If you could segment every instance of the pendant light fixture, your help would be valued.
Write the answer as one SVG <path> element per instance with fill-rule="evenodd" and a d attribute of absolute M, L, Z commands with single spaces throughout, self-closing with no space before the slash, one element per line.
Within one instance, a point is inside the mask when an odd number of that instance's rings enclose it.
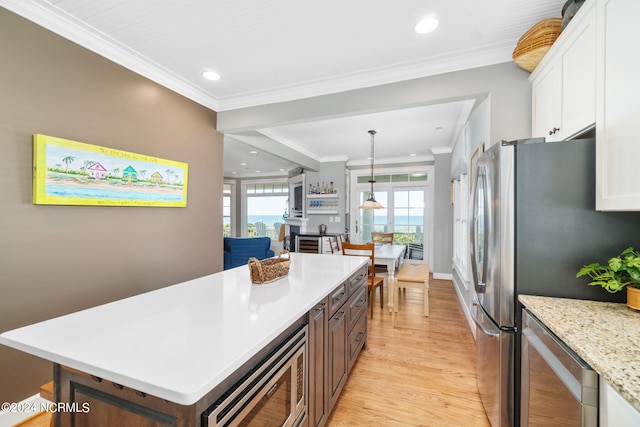
<path fill-rule="evenodd" d="M 371 185 L 371 189 L 369 197 L 359 208 L 362 209 L 382 209 L 383 207 L 379 202 L 375 200 L 375 196 L 373 190 L 373 185 L 375 181 L 374 176 L 374 136 L 377 132 L 374 130 L 369 130 L 368 132 L 371 136 L 370 150 L 371 150 L 370 158 L 371 162 L 371 173 L 369 182 Z"/>

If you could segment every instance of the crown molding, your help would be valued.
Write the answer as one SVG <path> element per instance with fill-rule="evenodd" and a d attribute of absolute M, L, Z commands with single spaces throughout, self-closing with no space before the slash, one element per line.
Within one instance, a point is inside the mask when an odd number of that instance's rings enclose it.
<path fill-rule="evenodd" d="M 27 1 L 23 0 L 0 0 L 1 6 L 46 29 L 103 57 L 159 84 L 202 105 L 215 111 L 219 111 L 220 105 L 217 99 L 208 93 L 158 64 L 143 57 L 133 50 L 80 21 L 68 15 L 62 15 L 59 9 L 44 1 L 40 0 Z"/>
<path fill-rule="evenodd" d="M 450 147 L 433 147 L 435 148 L 431 148 L 431 150 L 434 155 L 441 154 L 447 154 L 452 153 L 452 148 Z"/>
<path fill-rule="evenodd" d="M 133 50 L 69 15 L 63 15 L 59 9 L 43 0 L 0 0 L 0 6 L 5 8 L 73 42 L 204 106 L 218 112 L 296 100 L 403 81 L 512 61 L 513 41 L 466 52 L 395 64 L 391 66 L 374 68 L 355 73 L 319 80 L 302 82 L 291 85 L 271 88 L 261 91 L 248 92 L 226 97 L 216 97 L 202 88 L 186 80 L 156 63 L 142 56 Z"/>
<path fill-rule="evenodd" d="M 373 68 L 349 75 L 337 76 L 322 80 L 302 82 L 298 84 L 236 95 L 232 97 L 219 99 L 220 111 L 224 111 L 263 105 L 274 103 L 284 102 L 388 84 L 447 73 L 508 62 L 512 62 L 513 43 L 501 43 L 503 44 L 488 47 L 484 49 L 469 51 L 462 54 L 448 55 L 393 65 L 385 68 Z"/>
<path fill-rule="evenodd" d="M 348 162 L 349 160 L 349 156 L 345 154 L 346 155 L 341 155 L 329 156 L 321 157 L 320 161 L 321 163 L 334 162 Z"/>
<path fill-rule="evenodd" d="M 430 155 L 420 155 L 422 156 L 408 157 L 406 156 L 398 157 L 376 158 L 374 163 L 376 168 L 385 165 L 403 165 L 419 163 L 426 162 L 431 162 L 435 160 L 434 156 Z M 370 160 L 349 160 L 346 165 L 348 167 L 358 167 L 363 166 L 370 167 L 371 165 Z"/>
<path fill-rule="evenodd" d="M 319 162 L 321 161 L 321 157 L 318 153 L 298 144 L 291 140 L 287 138 L 282 136 L 277 130 L 273 129 L 259 129 L 256 131 L 267 137 L 281 144 L 306 156 L 310 158 Z"/>

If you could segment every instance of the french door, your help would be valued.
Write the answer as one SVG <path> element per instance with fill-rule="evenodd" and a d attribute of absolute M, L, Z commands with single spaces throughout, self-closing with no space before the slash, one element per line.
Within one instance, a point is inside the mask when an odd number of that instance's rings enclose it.
<path fill-rule="evenodd" d="M 375 190 L 375 198 L 385 208 L 372 210 L 356 209 L 356 223 L 354 241 L 362 243 L 371 242 L 371 232 L 394 232 L 394 244 L 406 244 L 408 252 L 415 259 L 423 259 L 425 238 L 426 220 L 426 192 L 424 187 L 406 186 L 381 186 Z M 363 188 L 358 191 L 358 206 L 364 202 L 369 196 L 369 191 Z"/>

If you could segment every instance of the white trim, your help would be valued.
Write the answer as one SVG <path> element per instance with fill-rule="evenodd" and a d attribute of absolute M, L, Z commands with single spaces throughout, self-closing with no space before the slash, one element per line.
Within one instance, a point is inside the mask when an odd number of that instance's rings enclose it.
<path fill-rule="evenodd" d="M 453 279 L 453 274 L 449 273 L 435 273 L 434 271 L 433 276 L 434 279 L 448 280 L 452 281 Z"/>
<path fill-rule="evenodd" d="M 512 62 L 513 41 L 509 41 L 485 50 L 463 52 L 457 52 L 453 55 L 444 55 L 438 58 L 434 57 L 418 61 L 396 64 L 383 68 L 366 70 L 348 75 L 336 76 L 327 79 L 297 83 L 293 85 L 271 88 L 267 90 L 244 93 L 220 101 L 220 111 L 223 111 L 289 101 L 366 88 L 437 75 L 508 62 Z"/>
<path fill-rule="evenodd" d="M 452 279 L 453 286 L 456 292 L 460 305 L 460 307 L 467 320 L 468 325 L 471 332 L 475 340 L 476 336 L 476 332 L 475 323 L 470 312 L 463 295 L 462 295 L 460 287 L 456 285 L 455 281 Z"/>
<path fill-rule="evenodd" d="M 224 98 L 219 98 L 170 71 L 84 23 L 68 15 L 64 16 L 61 10 L 44 0 L 0 0 L 0 6 L 9 10 L 65 38 L 204 106 L 219 112 L 236 109 L 295 100 L 376 86 L 512 61 L 513 42 L 510 40 L 482 50 L 462 52 L 395 64 L 384 67 L 373 68 L 354 73 L 312 81 L 306 81 L 286 86 L 274 87 L 264 90 L 243 93 Z"/>
<path fill-rule="evenodd" d="M 425 195 L 425 217 L 424 232 L 426 236 L 424 243 L 424 250 L 426 254 L 423 261 L 433 266 L 433 260 L 435 225 L 433 221 L 434 215 L 434 188 L 433 184 L 434 170 L 434 165 L 415 165 L 413 166 L 401 166 L 382 168 L 376 168 L 375 175 L 407 173 L 414 173 L 427 174 L 427 181 L 376 183 L 374 189 L 374 193 L 377 187 L 381 191 L 389 191 L 393 188 L 403 187 L 424 189 Z M 358 193 L 367 189 L 368 183 L 357 184 L 357 178 L 360 176 L 368 176 L 371 172 L 364 169 L 351 169 L 349 180 L 350 192 L 349 196 L 350 200 L 350 210 L 354 213 L 350 214 L 349 227 L 351 231 L 351 238 L 356 240 L 355 225 L 356 220 L 359 220 L 359 210 L 358 206 L 359 200 Z"/>
<path fill-rule="evenodd" d="M 451 147 L 433 147 L 435 148 L 431 148 L 431 152 L 435 155 L 436 154 L 448 154 L 453 152 L 451 151 L 453 151 Z"/>
<path fill-rule="evenodd" d="M 405 156 L 399 157 L 375 158 L 376 170 L 379 166 L 386 165 L 405 164 L 409 163 L 428 162 L 433 162 L 435 159 L 433 155 L 422 155 L 413 157 Z M 346 163 L 346 167 L 370 166 L 370 160 L 365 159 L 361 160 L 351 160 Z"/>
<path fill-rule="evenodd" d="M 239 225 L 241 230 L 240 235 L 246 237 L 248 233 L 247 222 L 248 209 L 247 202 L 248 197 L 289 197 L 290 192 L 264 193 L 252 193 L 248 196 L 247 189 L 247 185 L 269 183 L 280 183 L 287 184 L 286 189 L 290 189 L 288 185 L 289 181 L 288 177 L 279 176 L 278 179 L 270 179 L 266 178 L 252 179 L 241 179 L 237 180 L 238 184 L 240 185 L 241 191 L 240 210 L 241 208 L 241 220 Z"/>
<path fill-rule="evenodd" d="M 44 1 L 6 0 L 0 0 L 0 6 L 5 8 L 71 41 L 167 88 L 215 111 L 220 111 L 221 106 L 219 100 L 199 87 L 191 83 L 174 73 L 134 51 L 128 47 L 69 15 L 62 15 L 61 10 Z"/>
<path fill-rule="evenodd" d="M 236 236 L 236 231 L 237 227 L 236 220 L 236 209 L 237 211 L 236 204 L 237 206 L 236 199 L 236 190 L 237 180 L 232 180 L 226 179 L 223 181 L 223 185 L 229 185 L 231 188 L 229 198 L 230 196 L 230 228 L 229 232 L 231 237 Z M 224 192 L 223 195 L 224 198 Z"/>

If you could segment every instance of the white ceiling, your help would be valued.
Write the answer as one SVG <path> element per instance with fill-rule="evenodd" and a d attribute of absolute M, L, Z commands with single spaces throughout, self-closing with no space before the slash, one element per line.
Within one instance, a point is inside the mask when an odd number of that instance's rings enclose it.
<path fill-rule="evenodd" d="M 350 90 L 509 61 L 520 36 L 540 19 L 560 16 L 564 0 L 401 0 L 392 2 L 380 0 L 103 0 L 0 0 L 0 5 L 214 110 L 223 111 Z M 367 160 L 370 127 L 376 126 L 376 158 L 399 159 L 409 155 L 429 156 L 433 147 L 451 147 L 470 109 L 466 103 L 455 103 L 258 130 L 263 134 L 323 161 L 348 158 L 356 162 Z M 225 142 L 225 177 L 233 171 L 241 175 L 261 173 L 273 174 L 296 166 L 290 160 L 259 154 L 249 158 L 254 164 L 244 169 L 235 161 L 246 158 L 250 146 L 228 138 Z M 412 30 L 421 18 L 432 12 L 440 17 L 440 27 L 432 34 L 420 35 Z M 222 78 L 218 81 L 205 81 L 200 74 L 205 69 L 215 70 Z"/>

